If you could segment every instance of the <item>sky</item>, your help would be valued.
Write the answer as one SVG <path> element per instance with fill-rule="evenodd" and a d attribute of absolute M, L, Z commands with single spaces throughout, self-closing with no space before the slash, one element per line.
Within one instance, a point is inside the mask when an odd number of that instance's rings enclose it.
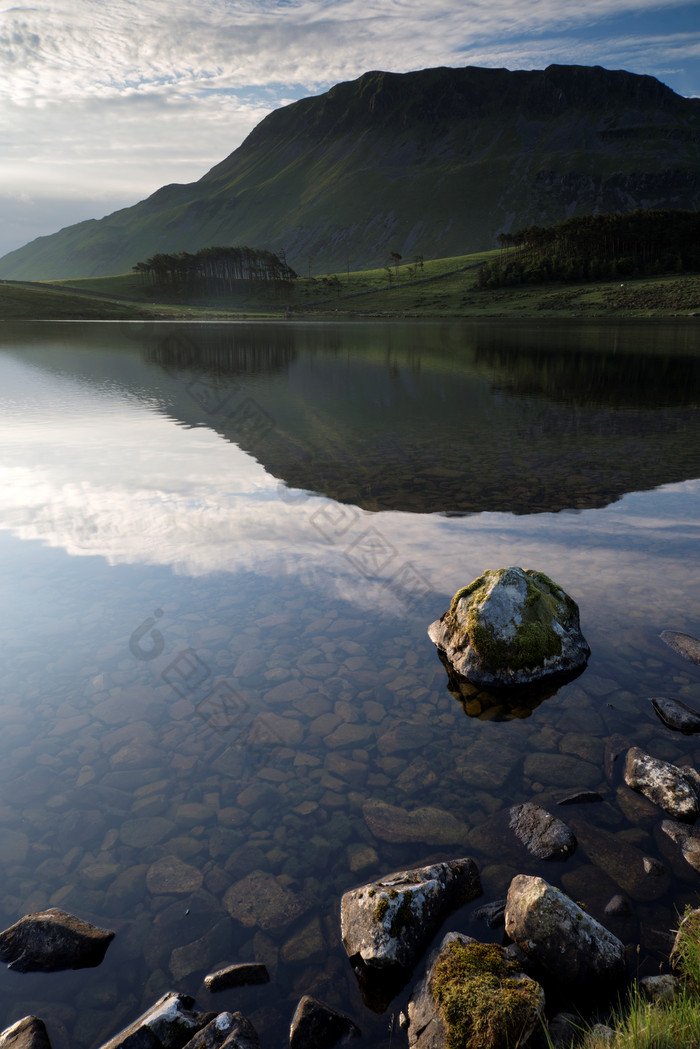
<path fill-rule="evenodd" d="M 700 14 L 697 4 L 671 0 L 355 0 L 26 0 L 0 0 L 0 256 L 37 238 L 84 219 L 101 217 L 145 198 L 164 184 L 194 182 L 232 152 L 269 111 L 375 69 L 400 72 L 442 65 L 541 70 L 551 63 L 595 65 L 655 76 L 681 95 L 700 96 Z"/>

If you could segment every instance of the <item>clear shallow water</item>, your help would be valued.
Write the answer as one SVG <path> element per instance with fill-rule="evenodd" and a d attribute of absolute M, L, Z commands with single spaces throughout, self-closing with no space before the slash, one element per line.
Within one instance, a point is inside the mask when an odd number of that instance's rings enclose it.
<path fill-rule="evenodd" d="M 473 855 L 481 867 L 485 902 L 503 895 L 513 874 L 527 869 L 556 881 L 598 916 L 619 885 L 599 854 L 597 830 L 663 861 L 670 878 L 659 898 L 638 900 L 625 939 L 639 939 L 641 964 L 657 968 L 676 906 L 697 896 L 698 879 L 648 817 L 604 778 L 604 746 L 616 732 L 673 762 L 698 764 L 696 740 L 672 734 L 656 719 L 648 697 L 669 694 L 700 705 L 700 670 L 676 656 L 657 638 L 661 629 L 700 631 L 700 389 L 695 329 L 688 325 L 552 327 L 349 325 L 124 326 L 120 325 L 3 326 L 0 354 L 0 553 L 3 677 L 0 711 L 0 913 L 5 926 L 31 910 L 58 905 L 118 931 L 101 968 L 59 975 L 0 973 L 3 1025 L 32 1011 L 46 1018 L 54 1046 L 98 1044 L 168 988 L 195 994 L 200 1007 L 240 1008 L 250 1014 L 266 1045 L 281 1045 L 298 997 L 309 992 L 352 1014 L 372 1045 L 384 1045 L 410 985 L 379 1015 L 365 1004 L 339 941 L 339 898 L 345 889 L 395 869 L 459 855 Z M 535 706 L 507 710 L 454 697 L 426 630 L 456 589 L 486 569 L 508 564 L 542 569 L 574 595 L 593 654 L 585 674 Z M 561 810 L 586 842 L 566 864 L 539 865 L 519 852 L 500 824 L 503 807 L 536 797 L 548 802 L 584 785 L 605 793 L 605 804 Z M 202 977 L 217 963 L 264 960 L 274 977 L 270 986 L 211 996 L 201 990 Z M 475 903 L 449 922 L 481 938 L 499 936 L 474 918 Z M 248 885 L 269 907 L 250 917 L 237 900 Z M 426 805 L 446 812 L 439 834 L 414 815 Z"/>

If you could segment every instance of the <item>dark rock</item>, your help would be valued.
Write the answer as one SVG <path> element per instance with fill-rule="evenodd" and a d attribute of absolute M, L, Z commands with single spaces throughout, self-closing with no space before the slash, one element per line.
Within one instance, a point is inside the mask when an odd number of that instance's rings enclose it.
<path fill-rule="evenodd" d="M 679 982 L 671 973 L 644 977 L 638 980 L 638 987 L 644 998 L 659 1005 L 668 1005 L 672 1003 L 679 987 Z"/>
<path fill-rule="evenodd" d="M 667 762 L 655 758 L 636 747 L 631 747 L 627 753 L 624 777 L 628 786 L 661 807 L 670 815 L 684 822 L 693 823 L 698 815 L 699 808 L 698 789 L 694 777 L 684 770 Z"/>
<path fill-rule="evenodd" d="M 0 1033 L 0 1049 L 51 1049 L 51 1045 L 44 1022 L 35 1016 L 27 1016 L 13 1024 Z"/>
<path fill-rule="evenodd" d="M 408 871 L 398 872 L 345 893 L 341 902 L 341 927 L 343 944 L 350 959 L 360 959 L 365 966 L 377 969 L 410 969 L 449 913 L 457 907 L 472 900 L 482 893 L 477 866 L 471 858 L 463 858 Z"/>
<path fill-rule="evenodd" d="M 329 1049 L 340 1044 L 344 1044 L 361 1035 L 361 1031 L 348 1016 L 340 1013 L 314 998 L 307 995 L 300 1000 L 291 1023 L 289 1043 L 291 1049 Z"/>
<path fill-rule="evenodd" d="M 253 962 L 231 965 L 206 976 L 204 981 L 205 985 L 210 992 L 215 992 L 234 987 L 268 983 L 270 978 L 265 964 Z"/>
<path fill-rule="evenodd" d="M 102 961 L 115 932 L 97 927 L 57 908 L 47 910 L 26 915 L 11 927 L 0 933 L 0 960 L 8 962 L 8 968 L 21 972 L 39 971 L 48 972 L 98 966 Z"/>
<path fill-rule="evenodd" d="M 669 630 L 665 630 L 659 635 L 662 641 L 678 654 L 697 665 L 700 665 L 700 640 L 697 639 L 690 635 Z"/>
<path fill-rule="evenodd" d="M 240 1025 L 239 1020 L 240 1015 L 229 1012 L 222 1012 L 212 1019 L 187 1042 L 184 1049 L 219 1049 L 223 1044 L 230 1045 L 229 1039 L 237 1032 Z"/>
<path fill-rule="evenodd" d="M 654 697 L 650 700 L 658 716 L 667 727 L 685 734 L 691 734 L 700 732 L 700 713 L 679 700 L 671 698 Z"/>
<path fill-rule="evenodd" d="M 596 791 L 588 790 L 584 790 L 568 796 L 557 801 L 558 806 L 603 802 L 603 798 L 601 794 Z"/>
<path fill-rule="evenodd" d="M 508 893 L 506 908 L 506 933 L 530 957 L 542 966 L 553 978 L 575 997 L 599 996 L 609 997 L 622 987 L 625 981 L 625 964 L 624 947 L 620 941 L 560 891 L 538 877 L 519 875 L 512 880 Z"/>
<path fill-rule="evenodd" d="M 477 909 L 474 914 L 474 917 L 480 920 L 485 920 L 487 924 L 490 928 L 495 928 L 504 924 L 505 918 L 505 899 L 501 899 L 485 905 Z"/>
<path fill-rule="evenodd" d="M 625 917 L 632 914 L 632 908 L 629 900 L 623 894 L 617 894 L 610 899 L 605 908 L 605 915 L 612 917 Z"/>
<path fill-rule="evenodd" d="M 252 1023 L 241 1012 L 237 1012 L 232 1015 L 232 1024 L 227 1038 L 222 1044 L 222 1049 L 260 1049 L 259 1039 L 256 1031 Z"/>
<path fill-rule="evenodd" d="M 212 1019 L 212 1014 L 197 1013 L 193 1009 L 194 999 L 187 995 L 173 992 L 169 992 L 158 1000 L 154 1005 L 131 1024 L 101 1046 L 100 1049 L 181 1049 L 191 1040 L 193 1035 L 206 1026 Z"/>
<path fill-rule="evenodd" d="M 509 813 L 510 817 L 510 826 L 519 840 L 533 856 L 539 859 L 554 860 L 565 860 L 574 853 L 576 846 L 576 839 L 566 824 L 535 804 L 528 802 L 511 808 Z"/>
<path fill-rule="evenodd" d="M 672 820 L 664 820 L 661 825 L 663 832 L 680 847 L 683 856 L 692 868 L 700 874 L 700 829 L 692 828 Z"/>
<path fill-rule="evenodd" d="M 543 1018 L 545 997 L 541 986 L 529 976 L 508 965 L 503 948 L 495 944 L 481 944 L 467 936 L 452 932 L 447 934 L 428 960 L 427 972 L 412 994 L 408 1004 L 408 1039 L 410 1049 L 444 1049 L 448 1046 L 474 1044 L 473 1039 L 461 1038 L 458 1042 L 452 1038 L 439 1000 L 445 992 L 444 969 L 448 965 L 453 975 L 451 980 L 457 993 L 462 989 L 464 1006 L 460 1021 L 472 1034 L 477 1022 L 484 1033 L 478 1049 L 503 1049 L 507 1046 L 524 1044 Z M 499 1000 L 510 1002 L 506 1008 L 499 1009 Z M 514 990 L 521 999 L 514 1008 Z M 470 954 L 474 960 L 474 970 L 469 965 Z M 481 988 L 488 988 L 482 998 Z"/>
<path fill-rule="evenodd" d="M 634 900 L 640 902 L 649 902 L 661 898 L 669 889 L 670 881 L 667 875 L 652 876 L 645 867 L 646 854 L 623 838 L 581 820 L 570 821 L 578 839 L 580 848 L 584 850 L 592 862 L 603 871 L 626 893 Z"/>
<path fill-rule="evenodd" d="M 576 675 L 585 666 L 591 651 L 581 632 L 578 606 L 559 586 L 542 573 L 516 567 L 488 571 L 455 594 L 449 610 L 429 627 L 429 635 L 456 672 L 475 684 L 486 687 L 513 688 L 561 675 Z"/>
<path fill-rule="evenodd" d="M 614 785 L 615 775 L 615 766 L 620 756 L 629 749 L 629 741 L 619 733 L 614 733 L 606 742 L 604 756 L 604 768 L 606 780 L 612 785 Z"/>

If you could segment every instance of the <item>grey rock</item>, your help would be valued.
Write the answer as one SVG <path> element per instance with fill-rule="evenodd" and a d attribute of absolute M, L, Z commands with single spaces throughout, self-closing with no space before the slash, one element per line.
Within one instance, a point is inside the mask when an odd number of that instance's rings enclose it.
<path fill-rule="evenodd" d="M 567 860 L 576 850 L 576 838 L 566 824 L 532 802 L 511 807 L 510 812 L 510 826 L 518 839 L 535 858 L 550 860 Z"/>
<path fill-rule="evenodd" d="M 504 924 L 505 918 L 505 899 L 501 899 L 485 905 L 477 909 L 474 914 L 475 919 L 484 920 L 490 928 L 495 928 Z"/>
<path fill-rule="evenodd" d="M 455 594 L 449 610 L 429 627 L 428 634 L 457 673 L 478 685 L 507 688 L 530 684 L 555 675 L 574 674 L 584 668 L 591 650 L 581 632 L 578 606 L 559 586 L 542 573 L 515 567 L 488 571 Z"/>
<path fill-rule="evenodd" d="M 581 1020 L 573 1013 L 559 1012 L 552 1017 L 547 1026 L 547 1032 L 552 1049 L 568 1049 L 580 1039 Z"/>
<path fill-rule="evenodd" d="M 205 985 L 210 992 L 215 992 L 239 986 L 269 983 L 269 972 L 263 963 L 252 962 L 232 965 L 219 970 L 206 976 L 204 981 Z"/>
<path fill-rule="evenodd" d="M 512 881 L 508 892 L 506 908 L 506 933 L 527 954 L 576 996 L 599 995 L 604 997 L 614 994 L 625 982 L 625 964 L 624 947 L 617 938 L 566 896 L 541 878 L 518 874 Z"/>
<path fill-rule="evenodd" d="M 664 820 L 661 825 L 663 832 L 680 847 L 683 856 L 692 868 L 700 874 L 700 829 L 692 828 L 672 820 Z"/>
<path fill-rule="evenodd" d="M 621 837 L 606 831 L 582 820 L 572 820 L 571 825 L 577 836 L 580 848 L 586 853 L 593 864 L 605 872 L 632 899 L 638 902 L 647 902 L 661 898 L 670 889 L 670 879 L 665 873 L 653 875 L 647 870 L 648 858 L 644 852 Z"/>
<path fill-rule="evenodd" d="M 591 1029 L 590 1034 L 592 1039 L 601 1042 L 612 1042 L 616 1035 L 616 1030 L 607 1025 L 602 1023 L 595 1023 Z"/>
<path fill-rule="evenodd" d="M 258 1045 L 257 1034 L 248 1020 L 241 1013 L 222 1012 L 213 1018 L 186 1043 L 184 1049 L 217 1049 L 225 1045 L 234 1049 L 245 1049 L 249 1046 L 256 1049 Z"/>
<path fill-rule="evenodd" d="M 412 870 L 398 872 L 345 893 L 341 902 L 341 929 L 343 944 L 350 959 L 359 957 L 366 966 L 381 969 L 410 969 L 449 913 L 457 907 L 474 899 L 482 893 L 477 866 L 471 858 L 462 858 Z"/>
<path fill-rule="evenodd" d="M 655 758 L 636 747 L 631 747 L 627 753 L 624 776 L 626 784 L 632 789 L 642 794 L 663 809 L 670 815 L 684 822 L 694 822 L 698 815 L 699 808 L 698 791 L 694 778 L 684 770 L 667 762 Z"/>
<path fill-rule="evenodd" d="M 629 900 L 623 894 L 617 894 L 609 900 L 605 908 L 605 915 L 612 917 L 626 917 L 633 913 Z"/>
<path fill-rule="evenodd" d="M 665 630 L 659 635 L 662 641 L 678 654 L 697 665 L 700 665 L 700 640 L 690 635 L 683 633 L 669 630 Z"/>
<path fill-rule="evenodd" d="M 678 987 L 678 980 L 671 974 L 664 974 L 660 975 L 643 977 L 638 982 L 638 987 L 644 997 L 648 1000 L 661 1005 L 672 1003 Z"/>
<path fill-rule="evenodd" d="M 98 966 L 102 961 L 106 951 L 115 933 L 88 923 L 69 913 L 56 908 L 26 915 L 11 927 L 0 933 L 0 960 L 8 962 L 8 968 L 21 972 L 39 971 L 48 972 Z"/>
<path fill-rule="evenodd" d="M 409 1049 L 446 1049 L 448 1042 L 448 1033 L 434 994 L 436 969 L 441 959 L 454 943 L 465 946 L 478 942 L 467 936 L 452 932 L 445 936 L 437 949 L 431 954 L 427 964 L 427 971 L 412 994 L 408 1004 L 408 1035 Z M 533 989 L 532 999 L 536 1003 L 521 1020 L 517 1030 L 498 1029 L 496 1020 L 491 1026 L 491 1046 L 521 1045 L 527 1042 L 531 1034 L 542 1020 L 545 1003 L 544 992 L 537 982 L 523 972 L 514 972 L 508 975 L 509 980 Z M 492 945 L 504 955 L 503 948 Z"/>
<path fill-rule="evenodd" d="M 189 995 L 170 992 L 163 996 L 149 1009 L 131 1024 L 101 1046 L 100 1049 L 167 1049 L 180 1049 L 190 1040 L 194 1034 L 205 1026 L 212 1018 L 210 1014 L 203 1014 L 193 1011 L 194 1001 Z"/>
<path fill-rule="evenodd" d="M 350 1018 L 311 996 L 306 995 L 300 1000 L 291 1023 L 289 1043 L 291 1049 L 328 1049 L 347 1042 L 361 1036 L 361 1031 Z"/>
<path fill-rule="evenodd" d="M 653 697 L 650 701 L 662 722 L 672 729 L 687 734 L 700 733 L 700 713 L 679 700 L 671 698 L 659 697 Z"/>
<path fill-rule="evenodd" d="M 51 1045 L 44 1022 L 35 1016 L 28 1016 L 21 1019 L 0 1033 L 0 1049 L 51 1049 Z"/>
<path fill-rule="evenodd" d="M 374 835 L 381 840 L 394 843 L 417 842 L 436 845 L 458 844 L 466 841 L 469 832 L 466 824 L 451 813 L 433 806 L 423 806 L 410 811 L 402 807 L 391 805 L 379 799 L 370 799 L 363 804 L 363 815 L 368 826 Z"/>

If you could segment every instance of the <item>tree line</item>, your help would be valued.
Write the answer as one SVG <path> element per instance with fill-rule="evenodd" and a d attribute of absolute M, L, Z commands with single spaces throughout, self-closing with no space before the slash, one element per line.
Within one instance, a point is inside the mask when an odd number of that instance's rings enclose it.
<path fill-rule="evenodd" d="M 277 254 L 267 250 L 253 249 L 246 246 L 234 247 L 222 247 L 216 246 L 201 249 L 195 253 L 183 252 L 175 254 L 159 253 L 144 261 L 137 262 L 133 269 L 146 280 L 158 285 L 171 284 L 198 285 L 212 291 L 233 291 L 237 281 L 290 281 L 296 279 L 297 274 L 287 263 L 283 253 Z"/>
<path fill-rule="evenodd" d="M 553 281 L 578 282 L 612 278 L 700 270 L 700 212 L 664 209 L 573 217 L 549 227 L 532 226 L 512 233 L 500 233 L 497 239 L 501 250 L 499 258 L 485 263 L 478 272 L 477 286 L 483 288 Z"/>

